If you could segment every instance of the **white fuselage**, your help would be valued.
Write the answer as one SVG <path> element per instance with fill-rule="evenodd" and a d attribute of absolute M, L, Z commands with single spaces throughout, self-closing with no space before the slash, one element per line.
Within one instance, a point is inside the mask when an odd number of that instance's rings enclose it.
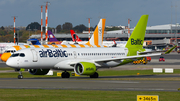
<path fill-rule="evenodd" d="M 115 44 L 114 41 L 104 41 L 103 40 L 102 45 L 106 46 L 111 47 Z M 128 41 L 115 41 L 117 45 L 117 47 L 125 47 L 125 46 L 127 42 Z M 64 41 L 60 44 L 74 44 L 76 42 L 71 41 Z M 80 41 L 76 43 L 80 44 L 85 44 L 89 41 Z"/>
<path fill-rule="evenodd" d="M 120 48 L 114 47 L 116 48 L 39 48 L 23 49 L 18 51 L 14 53 L 15 54 L 13 55 L 22 53 L 26 56 L 14 56 L 10 57 L 6 63 L 9 66 L 16 68 L 41 69 L 51 68 L 64 70 L 72 70 L 74 69 L 73 64 L 80 62 L 89 62 L 93 63 L 98 67 L 111 67 L 116 66 L 122 62 L 123 61 L 116 61 L 100 62 L 96 62 L 95 64 L 94 60 L 103 59 L 109 59 L 109 60 L 113 58 L 124 57 L 127 55 L 127 48 Z"/>
<path fill-rule="evenodd" d="M 10 48 L 12 48 L 10 47 L 17 45 L 14 43 L 0 43 L 0 54 L 3 54 L 5 51 L 6 50 Z M 19 45 L 28 45 L 25 43 L 19 43 Z"/>

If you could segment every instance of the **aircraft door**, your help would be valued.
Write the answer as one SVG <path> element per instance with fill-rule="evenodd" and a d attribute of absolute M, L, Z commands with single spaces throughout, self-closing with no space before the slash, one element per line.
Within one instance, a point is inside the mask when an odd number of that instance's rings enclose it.
<path fill-rule="evenodd" d="M 128 49 L 124 49 L 125 51 L 126 56 L 128 53 Z"/>
<path fill-rule="evenodd" d="M 36 53 L 35 49 L 31 49 L 31 50 L 33 57 L 33 62 L 37 62 L 38 60 L 37 51 Z"/>
<path fill-rule="evenodd" d="M 77 55 L 75 51 L 73 51 L 74 57 L 76 60 L 77 56 Z"/>

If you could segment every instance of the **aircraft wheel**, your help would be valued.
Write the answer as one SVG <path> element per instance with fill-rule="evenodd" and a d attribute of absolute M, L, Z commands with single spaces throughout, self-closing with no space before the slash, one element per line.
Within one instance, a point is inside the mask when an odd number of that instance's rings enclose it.
<path fill-rule="evenodd" d="M 62 78 L 69 78 L 70 76 L 69 72 L 63 72 L 61 75 Z"/>
<path fill-rule="evenodd" d="M 65 72 L 65 78 L 69 78 L 70 76 L 69 72 Z"/>
<path fill-rule="evenodd" d="M 96 72 L 92 75 L 90 75 L 90 78 L 98 78 L 99 76 L 100 75 Z"/>
<path fill-rule="evenodd" d="M 23 79 L 23 75 L 18 75 L 18 79 Z"/>
<path fill-rule="evenodd" d="M 62 72 L 61 77 L 64 78 L 65 78 L 65 72 Z"/>

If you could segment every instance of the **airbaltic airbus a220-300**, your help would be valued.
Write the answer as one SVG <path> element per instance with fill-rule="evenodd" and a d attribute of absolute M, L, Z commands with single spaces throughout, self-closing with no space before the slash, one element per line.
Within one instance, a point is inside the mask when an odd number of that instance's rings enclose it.
<path fill-rule="evenodd" d="M 154 56 L 161 55 L 161 53 L 148 54 L 140 55 L 140 54 L 144 52 L 143 45 L 146 28 L 147 23 L 148 19 L 148 15 L 143 15 L 140 19 L 136 26 L 125 47 L 124 48 L 116 47 L 106 48 L 108 47 L 87 48 L 63 48 L 65 47 L 58 48 L 52 47 L 54 48 L 28 48 L 20 50 L 16 52 L 7 60 L 6 64 L 11 67 L 14 68 L 22 68 L 29 69 L 29 72 L 34 75 L 43 75 L 47 74 L 50 69 L 56 69 L 63 70 L 65 71 L 61 74 L 62 78 L 69 78 L 70 74 L 67 72 L 68 70 L 73 71 L 73 69 L 76 74 L 83 75 L 90 75 L 91 78 L 98 78 L 98 73 L 96 72 L 98 68 L 109 67 L 113 67 L 123 65 L 131 62 L 136 59 L 143 57 L 150 56 Z M 21 71 L 18 77 L 19 79 L 23 78 Z M 98 31 L 101 32 L 101 30 L 99 27 Z"/>

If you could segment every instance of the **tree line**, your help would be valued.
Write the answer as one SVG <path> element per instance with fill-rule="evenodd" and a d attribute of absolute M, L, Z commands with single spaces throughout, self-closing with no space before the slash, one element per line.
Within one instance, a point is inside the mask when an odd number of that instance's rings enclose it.
<path fill-rule="evenodd" d="M 86 25 L 81 24 L 74 27 L 73 27 L 72 23 L 68 22 L 66 22 L 62 25 L 60 25 L 60 24 L 55 27 L 57 28 L 52 28 L 50 27 L 48 28 L 49 30 L 54 29 L 56 29 L 56 32 L 59 33 L 70 33 L 71 28 L 72 29 L 76 32 L 78 33 L 82 33 L 84 31 L 89 29 L 85 26 Z M 37 22 L 34 22 L 30 24 L 26 27 L 26 30 L 32 30 L 33 32 L 34 29 L 39 30 L 41 29 L 41 25 Z M 43 27 L 43 30 L 45 30 L 45 27 Z M 91 28 L 91 30 L 94 30 L 94 28 Z"/>
<path fill-rule="evenodd" d="M 33 22 L 29 24 L 24 28 L 16 28 L 16 33 L 20 42 L 26 42 L 30 35 L 31 36 L 33 34 L 37 34 L 41 33 L 41 25 L 37 22 Z M 62 25 L 57 25 L 56 28 L 54 28 L 48 27 L 48 30 L 56 29 L 56 33 L 60 33 L 58 34 L 65 33 L 70 33 L 71 28 L 72 29 L 77 33 L 82 33 L 84 31 L 88 31 L 88 27 L 84 26 L 86 25 L 81 24 L 74 27 L 73 27 L 72 23 L 68 22 L 66 22 Z M 10 27 L 5 27 L 1 26 L 0 29 L 0 42 L 13 42 L 14 40 L 14 30 L 12 26 Z M 105 28 L 105 31 L 117 30 L 121 28 L 112 27 L 114 28 Z M 96 26 L 93 28 L 92 26 L 90 29 L 91 31 L 95 31 L 94 30 Z M 45 27 L 43 27 L 43 33 L 45 33 Z"/>

